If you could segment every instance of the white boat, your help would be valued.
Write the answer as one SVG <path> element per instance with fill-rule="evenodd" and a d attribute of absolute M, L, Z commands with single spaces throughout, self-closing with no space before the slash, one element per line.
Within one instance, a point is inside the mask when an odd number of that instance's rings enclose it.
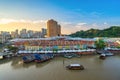
<path fill-rule="evenodd" d="M 107 53 L 104 55 L 109 56 L 113 56 L 115 54 L 111 53 Z"/>
<path fill-rule="evenodd" d="M 114 54 L 108 51 L 104 51 L 104 54 L 107 56 L 113 56 Z"/>
<path fill-rule="evenodd" d="M 77 64 L 71 64 L 65 67 L 68 69 L 73 70 L 84 70 L 84 69 L 83 65 Z"/>
<path fill-rule="evenodd" d="M 100 50 L 102 51 L 96 51 L 100 54 L 104 54 L 106 56 L 113 56 L 114 54 L 109 51 L 105 50 Z"/>
<path fill-rule="evenodd" d="M 3 59 L 3 56 L 0 56 L 0 59 Z"/>

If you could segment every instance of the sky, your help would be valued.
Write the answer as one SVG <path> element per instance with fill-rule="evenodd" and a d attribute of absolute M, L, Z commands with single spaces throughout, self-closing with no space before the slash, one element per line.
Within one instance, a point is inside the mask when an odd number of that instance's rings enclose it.
<path fill-rule="evenodd" d="M 47 20 L 52 19 L 56 20 L 61 26 L 62 28 L 62 34 L 70 34 L 80 30 L 87 30 L 91 28 L 100 29 L 108 28 L 108 27 L 116 25 L 114 26 L 116 26 L 120 25 L 120 0 L 0 0 L 0 31 L 15 31 L 13 30 L 17 29 L 21 30 L 23 28 L 25 28 L 29 30 L 40 31 L 42 27 L 43 28 L 46 28 L 46 24 Z"/>

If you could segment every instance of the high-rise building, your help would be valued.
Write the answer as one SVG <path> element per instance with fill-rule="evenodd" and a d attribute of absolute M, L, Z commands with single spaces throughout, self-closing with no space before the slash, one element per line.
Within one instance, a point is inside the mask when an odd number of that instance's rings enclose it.
<path fill-rule="evenodd" d="M 47 23 L 47 37 L 49 37 L 60 36 L 61 34 L 61 26 L 57 23 L 58 22 L 52 19 L 50 20 L 48 20 Z"/>
<path fill-rule="evenodd" d="M 0 34 L 0 42 L 4 43 L 5 42 L 11 39 L 11 37 L 10 33 L 5 31 L 1 31 Z"/>
<path fill-rule="evenodd" d="M 11 37 L 14 38 L 19 38 L 18 29 L 16 31 L 12 31 L 11 33 Z"/>
<path fill-rule="evenodd" d="M 34 33 L 32 30 L 28 30 L 27 32 L 28 38 L 33 38 L 34 36 L 33 37 Z"/>
<path fill-rule="evenodd" d="M 20 32 L 20 37 L 22 38 L 26 38 L 27 36 L 28 38 L 27 31 L 26 29 L 22 29 Z"/>
<path fill-rule="evenodd" d="M 62 35 L 61 34 L 61 27 L 62 26 L 58 25 L 57 30 L 58 36 Z"/>
<path fill-rule="evenodd" d="M 42 29 L 41 31 L 43 35 L 46 35 L 47 33 L 47 29 L 43 28 Z"/>

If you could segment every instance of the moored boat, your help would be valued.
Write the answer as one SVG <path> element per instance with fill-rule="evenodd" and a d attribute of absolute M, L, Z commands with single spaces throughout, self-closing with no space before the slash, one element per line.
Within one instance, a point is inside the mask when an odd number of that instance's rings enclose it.
<path fill-rule="evenodd" d="M 105 59 L 106 57 L 106 55 L 104 54 L 100 54 L 99 58 L 101 59 Z"/>
<path fill-rule="evenodd" d="M 69 59 L 73 57 L 73 55 L 69 54 L 64 54 L 64 57 Z"/>
<path fill-rule="evenodd" d="M 84 69 L 83 65 L 77 64 L 71 64 L 65 67 L 68 69 L 73 70 L 84 70 Z"/>
<path fill-rule="evenodd" d="M 22 58 L 24 63 L 28 63 L 34 61 L 35 59 L 36 58 L 32 55 L 25 55 L 27 56 L 23 56 L 23 58 Z"/>
<path fill-rule="evenodd" d="M 104 54 L 107 56 L 113 56 L 114 54 L 109 51 L 105 51 Z"/>
<path fill-rule="evenodd" d="M 43 54 L 36 54 L 35 57 L 35 62 L 39 62 L 38 63 L 47 61 L 53 58 L 53 55 Z"/>

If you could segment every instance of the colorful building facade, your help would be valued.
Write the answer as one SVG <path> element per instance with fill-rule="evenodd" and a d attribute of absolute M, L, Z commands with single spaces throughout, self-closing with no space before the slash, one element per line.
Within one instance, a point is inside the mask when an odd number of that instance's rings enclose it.
<path fill-rule="evenodd" d="M 29 39 L 24 39 L 14 40 L 12 41 L 14 45 L 18 47 L 23 46 L 25 50 L 53 50 L 54 49 L 63 50 L 78 49 L 86 49 L 88 47 L 94 47 L 95 45 L 94 46 L 95 39 L 89 39 L 77 38 L 63 37 L 53 37 L 51 38 L 43 38 Z"/>
<path fill-rule="evenodd" d="M 13 44 L 14 45 L 18 47 L 21 47 L 21 45 L 23 49 L 26 50 L 34 51 L 47 50 L 47 51 L 52 50 L 77 50 L 82 49 L 80 50 L 90 48 L 95 48 L 95 41 L 98 39 L 94 38 L 75 38 L 60 36 L 58 37 L 44 38 L 40 38 L 24 39 L 16 39 L 12 40 Z M 106 47 L 111 47 L 111 48 L 115 47 L 120 46 L 120 44 L 115 41 L 110 41 L 110 38 L 109 41 L 104 40 L 106 43 Z"/>

